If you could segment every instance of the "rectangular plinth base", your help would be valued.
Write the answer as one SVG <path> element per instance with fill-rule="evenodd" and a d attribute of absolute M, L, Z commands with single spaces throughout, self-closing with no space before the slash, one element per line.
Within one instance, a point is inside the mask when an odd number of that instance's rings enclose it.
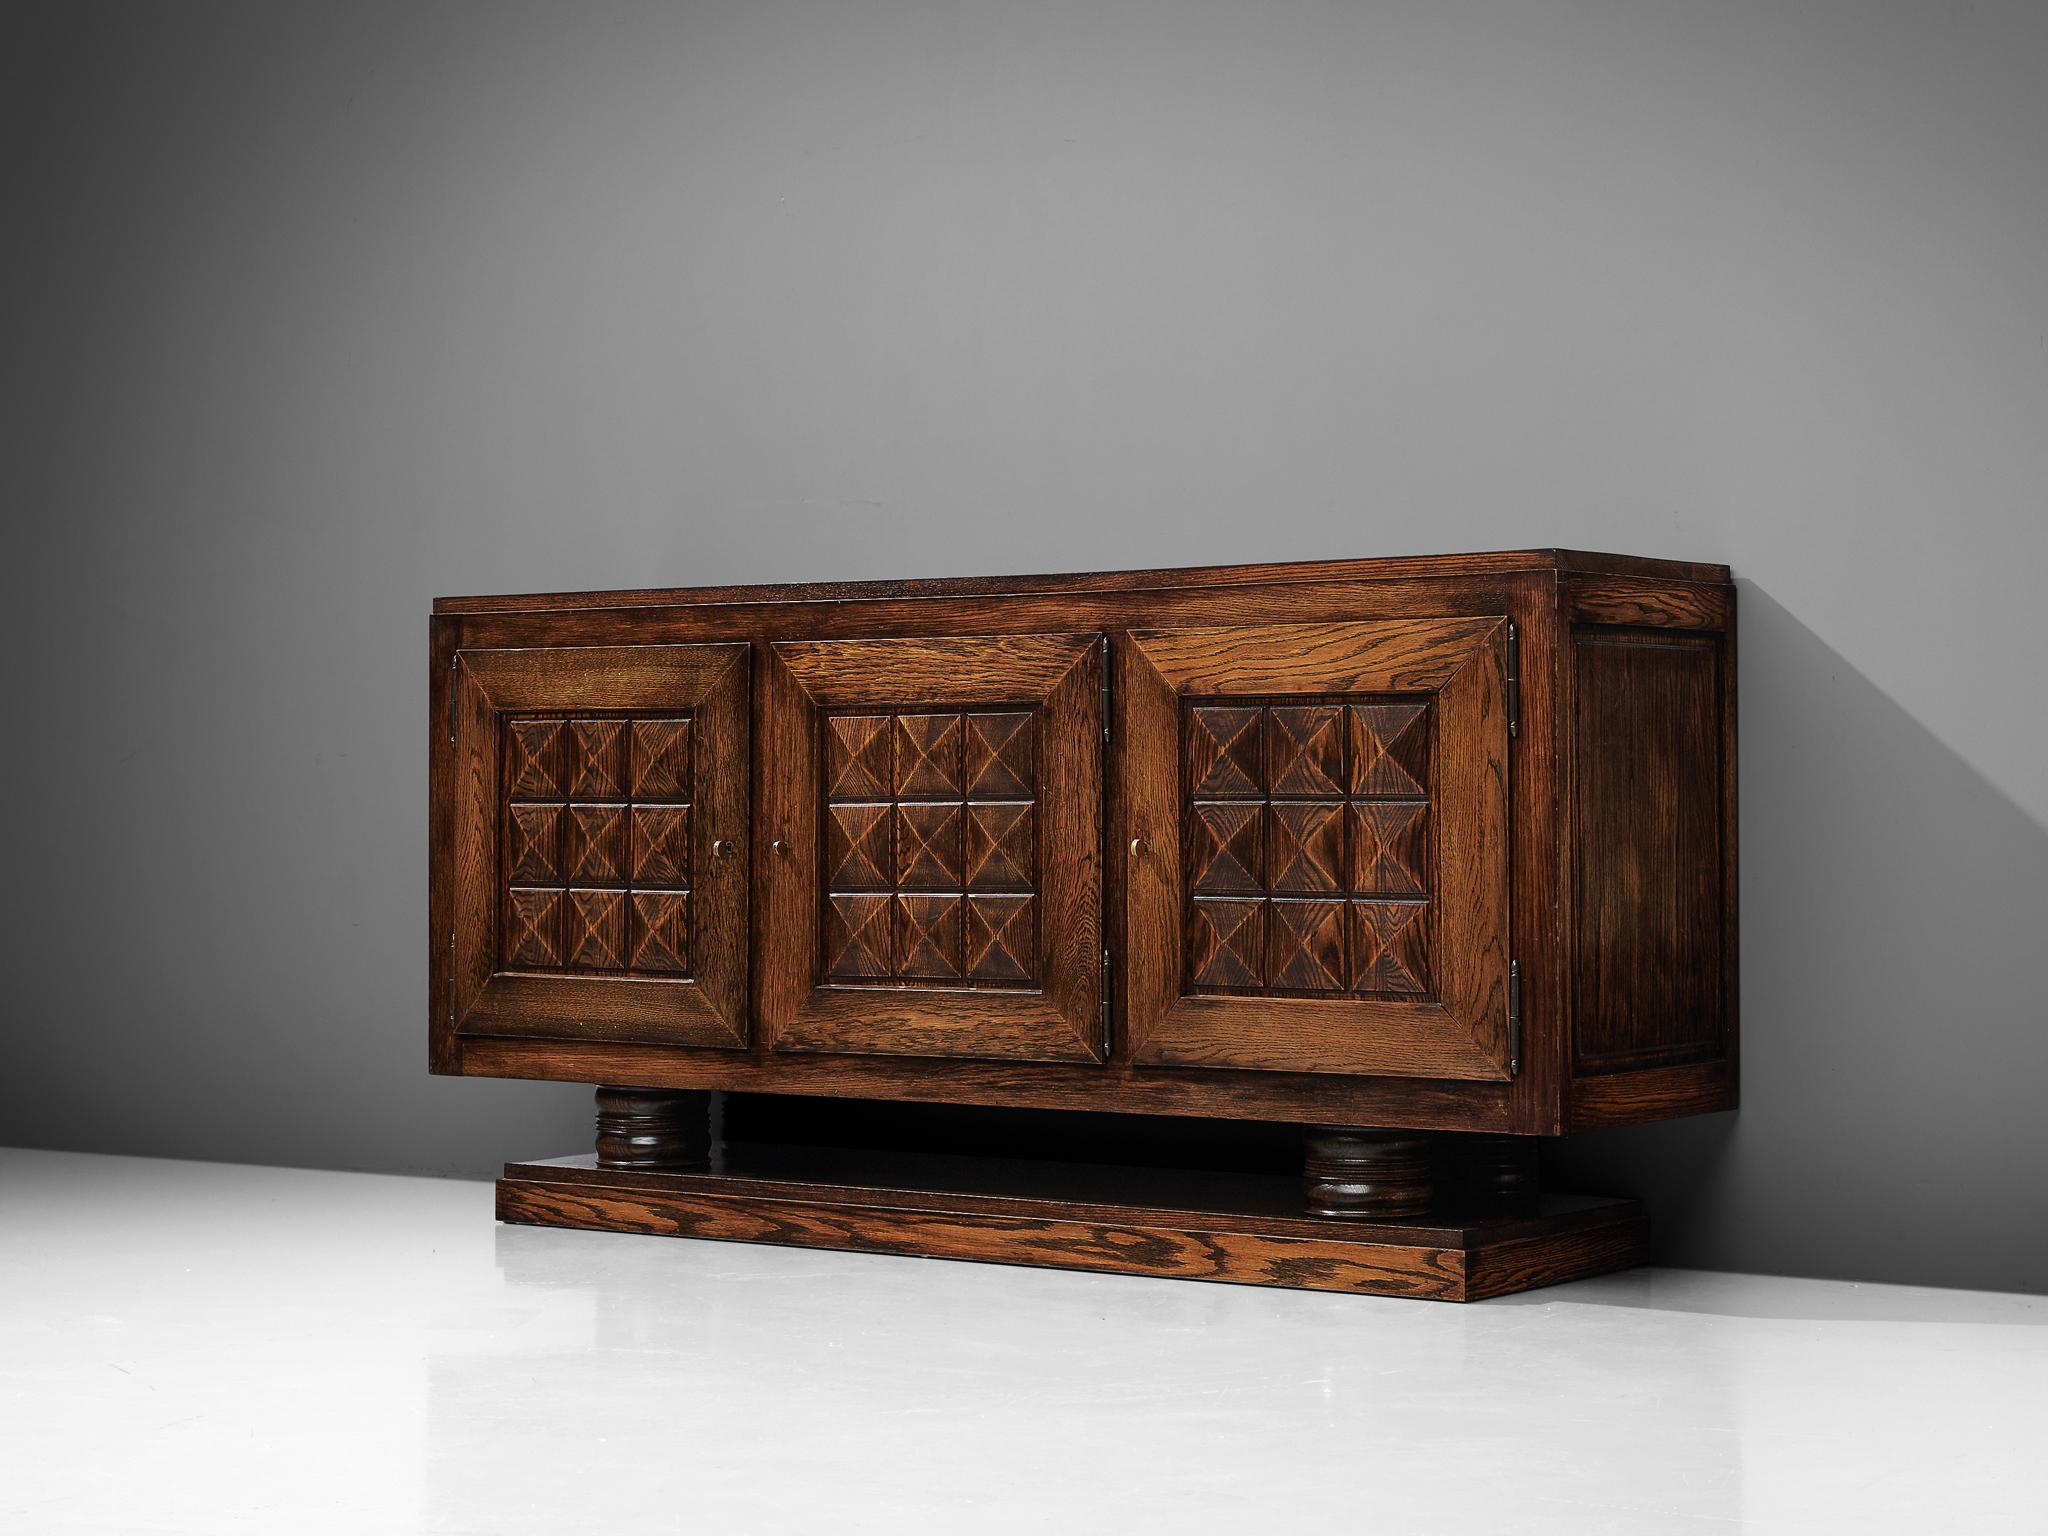
<path fill-rule="evenodd" d="M 1391 1223 L 1304 1215 L 1299 1179 L 818 1149 L 734 1146 L 724 1149 L 711 1172 L 643 1172 L 599 1169 L 590 1156 L 508 1165 L 497 1187 L 497 1215 L 505 1222 L 1457 1301 L 1483 1299 L 1629 1267 L 1644 1260 L 1648 1222 L 1638 1201 L 1547 1195 L 1517 1211 L 1449 1211 Z"/>

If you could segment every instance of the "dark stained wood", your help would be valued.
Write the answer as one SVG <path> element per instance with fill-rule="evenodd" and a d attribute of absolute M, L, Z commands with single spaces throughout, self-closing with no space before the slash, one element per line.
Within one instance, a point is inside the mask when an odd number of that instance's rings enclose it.
<path fill-rule="evenodd" d="M 610 1171 L 688 1170 L 708 1167 L 710 1141 L 710 1094 L 639 1088 L 599 1087 L 596 1091 L 596 1167 Z"/>
<path fill-rule="evenodd" d="M 1731 1107 L 1735 1099 L 1734 596 L 1723 567 L 1536 550 L 1522 553 L 1180 571 L 445 600 L 435 606 L 431 658 L 430 1066 L 437 1072 L 880 1099 L 1108 1110 L 1530 1136 Z M 1133 631 L 1493 623 L 1506 619 L 1520 631 L 1520 733 L 1502 747 L 1503 826 L 1474 846 L 1504 850 L 1506 890 L 1500 954 L 1519 962 L 1523 1011 L 1518 1070 L 1507 1074 L 1504 1030 L 1463 1045 L 1500 1063 L 1492 1078 L 1455 1078 L 1431 1061 L 1389 1057 L 1363 1071 L 1300 1042 L 1319 1009 L 1357 1000 L 1311 994 L 1324 984 L 1306 961 L 1345 954 L 1341 933 L 1291 908 L 1301 961 L 1286 984 L 1261 983 L 1260 995 L 1183 995 L 1180 962 L 1163 967 L 1160 950 L 1186 946 L 1181 909 L 1161 929 L 1135 921 L 1149 862 L 1187 857 L 1173 832 L 1133 858 L 1128 830 L 1154 774 L 1124 721 L 1145 667 Z M 456 652 L 565 653 L 702 646 L 743 649 L 741 724 L 751 724 L 752 820 L 720 862 L 692 827 L 697 862 L 752 878 L 752 911 L 715 950 L 731 958 L 740 987 L 739 1028 L 693 1040 L 638 1025 L 606 991 L 635 981 L 615 974 L 499 974 L 496 980 L 579 986 L 578 1005 L 529 1024 L 473 1019 L 459 1032 L 450 1016 L 461 867 L 501 860 L 503 838 L 463 841 L 461 809 L 475 766 L 449 735 Z M 825 691 L 901 711 L 920 702 L 876 683 L 870 644 L 902 641 L 907 673 L 934 685 L 934 709 L 1001 702 L 969 691 L 941 693 L 951 644 L 969 636 L 993 657 L 1035 644 L 1031 637 L 1082 636 L 1095 647 L 1075 688 L 1101 699 L 1093 659 L 1106 653 L 1113 737 L 1095 747 L 1098 803 L 1085 839 L 1035 826 L 1040 861 L 1083 846 L 1095 869 L 1094 909 L 1070 926 L 1074 951 L 1096 969 L 1074 1007 L 1098 1010 L 1062 1060 L 974 1053 L 966 1036 L 1000 1039 L 1015 1023 L 994 1015 L 1047 982 L 1044 974 L 980 992 L 991 1013 L 936 1030 L 921 1002 L 947 996 L 931 975 L 890 976 L 888 985 L 820 986 L 818 930 L 797 946 L 765 907 L 783 869 L 820 860 L 818 837 L 791 839 L 758 812 L 780 794 L 820 801 L 814 740 L 778 699 L 777 656 L 825 646 L 812 661 Z M 1577 770 L 1578 635 L 1611 630 L 1717 648 L 1721 856 L 1719 1051 L 1680 1067 L 1650 1059 L 1604 1064 L 1599 1076 L 1574 1076 L 1582 964 L 1572 892 L 1590 865 L 1572 793 Z M 1122 1000 L 1149 985 L 1168 989 L 1175 1005 L 1238 1003 L 1274 1010 L 1216 1057 L 1145 1059 L 1151 1036 Z M 850 1008 L 816 1044 L 770 1038 L 768 993 L 794 985 Z M 1233 688 L 1290 659 L 1219 655 L 1213 659 Z M 1437 834 L 1390 829 L 1389 872 Z M 933 947 L 951 954 L 945 913 L 917 912 Z M 1231 1053 L 1263 1044 L 1295 1059 L 1246 1066 Z M 1110 1013 L 1099 1002 L 1102 948 L 1112 950 Z M 1299 879 L 1331 855 L 1303 843 Z M 1253 698 L 1271 708 L 1299 693 L 1278 685 Z M 1033 808 L 1069 799 L 1039 783 Z M 1271 899 L 1321 899 L 1293 889 Z"/>
<path fill-rule="evenodd" d="M 746 948 L 749 890 L 745 859 L 731 854 L 748 846 L 748 647 L 724 644 L 507 650 L 461 649 L 452 654 L 452 769 L 437 861 L 447 865 L 443 899 L 452 950 L 452 981 L 443 1003 L 456 1034 L 630 1040 L 713 1046 L 743 1045 L 748 1035 Z M 567 777 L 568 724 L 577 717 L 625 722 L 614 779 L 589 793 L 592 808 L 634 815 L 627 783 L 642 721 L 689 720 L 685 779 L 661 784 L 662 797 L 688 804 L 688 870 L 663 874 L 651 899 L 635 893 L 623 851 L 600 880 L 618 899 L 610 955 L 593 967 L 572 967 L 567 949 L 577 883 L 565 867 L 574 797 Z M 512 864 L 518 800 L 526 795 L 543 811 L 559 801 L 554 872 L 545 876 L 552 939 L 517 949 L 503 939 L 523 876 Z M 696 958 L 653 949 L 634 935 L 662 916 L 660 901 L 690 930 L 664 940 Z M 555 735 L 534 762 L 506 763 L 508 749 L 518 754 L 522 719 Z M 624 821 L 617 832 L 622 851 L 633 832 Z"/>
<path fill-rule="evenodd" d="M 1538 1144 L 1536 1138 L 1510 1135 L 1466 1135 L 1440 1139 L 1439 1149 L 1449 1163 L 1447 1173 L 1468 1202 L 1475 1205 L 1523 1206 L 1536 1200 L 1539 1186 Z"/>
<path fill-rule="evenodd" d="M 1563 1118 L 1567 1130 L 1576 1131 L 1658 1121 L 1691 1115 L 1734 1110 L 1739 1106 L 1739 1088 L 1734 1061 L 1726 1057 L 1688 1065 L 1657 1068 L 1639 1068 L 1568 1080 Z"/>
<path fill-rule="evenodd" d="M 435 613 L 461 614 L 682 604 L 697 605 L 767 602 L 851 603 L 901 597 L 934 598 L 1042 593 L 1079 593 L 1208 586 L 1249 582 L 1293 584 L 1330 579 L 1351 581 L 1543 572 L 1573 572 L 1646 577 L 1669 582 L 1727 583 L 1727 566 L 1564 550 L 1530 550 L 1453 555 L 1087 573 L 649 589 L 435 599 Z"/>
<path fill-rule="evenodd" d="M 1103 1192 L 1102 1170 L 975 1168 L 973 1159 L 948 1162 L 932 1177 L 863 1177 L 857 1157 L 813 1153 L 814 1172 L 751 1169 L 733 1153 L 720 1173 L 624 1173 L 595 1167 L 589 1158 L 509 1165 L 497 1187 L 498 1216 L 508 1222 L 1307 1289 L 1463 1301 L 1589 1276 L 1642 1261 L 1648 1226 L 1636 1202 L 1549 1197 L 1540 1210 L 1506 1216 L 1364 1220 L 1351 1216 L 1327 1220 L 1286 1210 L 1290 1180 L 1218 1179 L 1213 1199 L 1184 1179 L 1168 1192 L 1172 1203 L 1147 1202 L 1134 1170 L 1118 1170 L 1116 1183 L 1132 1193 Z"/>
<path fill-rule="evenodd" d="M 1726 630 L 1733 620 L 1733 589 L 1725 586 L 1699 586 L 1613 577 L 1577 576 L 1565 583 L 1569 619 L 1573 624 L 1708 631 Z"/>
<path fill-rule="evenodd" d="M 686 1051 L 633 1043 L 476 1038 L 464 1040 L 464 1070 L 475 1075 L 585 1082 L 629 1081 L 674 1087 L 726 1088 L 732 1091 L 930 1102 L 1294 1121 L 1365 1122 L 1388 1127 L 1504 1130 L 1515 1124 L 1512 1085 L 1459 1083 L 1446 1080 L 1150 1068 L 1125 1062 L 1092 1064 L 947 1060 L 942 1069 L 932 1061 L 832 1054 Z"/>
<path fill-rule="evenodd" d="M 1304 1195 L 1306 1209 L 1313 1215 L 1354 1220 L 1383 1220 L 1420 1215 L 1430 1209 L 1435 1199 L 1433 1142 L 1427 1135 L 1329 1126 L 1313 1126 L 1305 1134 Z"/>
<path fill-rule="evenodd" d="M 1132 631 L 1121 702 L 1123 821 L 1112 837 L 1132 852 L 1126 872 L 1125 1010 L 1133 1060 L 1194 1066 L 1485 1079 L 1508 1078 L 1509 824 L 1506 617 Z M 1376 697 L 1391 695 L 1426 703 L 1435 743 L 1408 765 L 1425 783 L 1392 766 L 1393 787 L 1353 769 L 1351 789 L 1367 795 L 1404 787 L 1420 798 L 1394 803 L 1425 811 L 1435 855 L 1420 851 L 1415 884 L 1350 889 L 1349 932 L 1340 940 L 1351 996 L 1281 995 L 1289 977 L 1273 963 L 1270 925 L 1263 971 L 1255 952 L 1229 955 L 1229 968 L 1183 945 L 1202 936 L 1200 921 L 1182 921 L 1192 894 L 1199 914 L 1204 871 L 1216 867 L 1190 839 L 1202 795 L 1238 796 L 1240 782 L 1195 782 L 1183 750 L 1184 734 L 1203 729 L 1203 714 L 1223 719 L 1233 697 L 1260 703 L 1273 695 L 1304 696 L 1345 710 L 1353 736 Z M 1218 885 L 1213 910 L 1262 921 L 1251 899 L 1275 897 L 1278 884 L 1256 873 Z M 1362 957 L 1382 948 L 1399 963 L 1368 972 Z M 1388 801 L 1344 801 L 1345 814 L 1356 816 Z M 1188 700 L 1219 700 L 1182 719 Z M 1419 930 L 1428 939 L 1396 950 Z M 1250 811 L 1270 815 L 1276 799 Z"/>
<path fill-rule="evenodd" d="M 932 1057 L 1099 1061 L 1103 1056 L 1100 842 L 1102 637 L 1082 634 L 784 643 L 771 647 L 763 705 L 763 744 L 775 769 L 762 779 L 760 823 L 765 840 L 756 945 L 763 1043 L 779 1052 L 821 1051 Z M 900 864 L 913 828 L 902 803 L 947 796 L 952 853 L 925 857 L 926 874 L 869 886 L 884 893 L 835 903 L 828 862 L 838 811 L 828 773 L 834 721 L 865 710 L 897 732 L 900 721 L 967 709 L 993 714 L 1028 712 L 1034 749 L 1027 794 L 1036 827 L 1028 896 L 1029 965 L 992 968 L 988 979 L 913 977 L 905 985 L 861 986 L 851 967 L 836 972 L 827 951 L 844 951 L 848 908 L 894 903 L 919 890 L 960 895 L 958 953 L 974 942 L 980 908 L 998 922 L 1014 918 L 1016 886 L 976 893 L 965 872 L 966 838 L 978 813 L 966 784 L 906 783 L 874 808 L 898 819 L 892 845 Z M 964 773 L 965 727 L 951 746 L 954 776 Z M 905 981 L 900 962 L 876 980 Z M 885 946 L 903 942 L 899 926 L 878 941 Z M 858 770 L 873 801 L 872 770 Z"/>
<path fill-rule="evenodd" d="M 1575 1075 L 1678 1064 L 1720 1054 L 1724 1021 L 1722 933 L 1724 902 L 1719 642 L 1713 635 L 1599 627 L 1574 632 L 1575 690 L 1572 794 L 1575 869 L 1570 928 L 1577 952 L 1572 1030 Z"/>

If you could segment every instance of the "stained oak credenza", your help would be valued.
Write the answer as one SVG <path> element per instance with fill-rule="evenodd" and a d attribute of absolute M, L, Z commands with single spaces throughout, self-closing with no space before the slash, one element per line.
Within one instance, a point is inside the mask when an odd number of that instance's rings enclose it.
<path fill-rule="evenodd" d="M 1737 1094 L 1734 594 L 1726 567 L 1557 551 L 1126 573 L 441 599 L 432 616 L 430 1060 L 434 1072 L 598 1084 L 595 1155 L 508 1165 L 497 1199 L 509 1221 L 1457 1299 L 1509 1292 L 1637 1262 L 1647 1226 L 1637 1203 L 1539 1191 L 1539 1138 L 1735 1107 Z M 1305 1128 L 1299 1179 L 713 1143 L 711 1091 L 1283 1121 Z"/>

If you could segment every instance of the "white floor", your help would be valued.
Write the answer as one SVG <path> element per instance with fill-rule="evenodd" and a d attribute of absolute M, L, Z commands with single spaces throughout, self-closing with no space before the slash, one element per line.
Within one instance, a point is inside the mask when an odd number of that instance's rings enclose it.
<path fill-rule="evenodd" d="M 38 1533 L 583 1532 L 806 1532 L 1379 1532 L 2048 1531 L 2048 1299 L 1652 1270 L 1470 1307 L 494 1226 L 488 1185 L 0 1150 L 0 1530 Z"/>

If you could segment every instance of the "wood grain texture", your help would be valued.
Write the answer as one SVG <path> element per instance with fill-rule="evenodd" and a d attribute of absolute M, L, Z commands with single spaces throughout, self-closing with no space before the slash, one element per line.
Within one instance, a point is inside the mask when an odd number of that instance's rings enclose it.
<path fill-rule="evenodd" d="M 1571 793 L 1575 851 L 1570 930 L 1577 948 L 1572 1037 L 1575 1075 L 1675 1064 L 1719 1054 L 1724 1020 L 1722 1001 L 1723 830 L 1721 824 L 1720 653 L 1714 636 L 1600 628 L 1574 632 L 1576 695 Z"/>
<path fill-rule="evenodd" d="M 910 597 L 921 599 L 1202 588 L 1228 584 L 1293 584 L 1330 580 L 1361 582 L 1392 579 L 1443 578 L 1562 572 L 1642 576 L 1661 580 L 1725 584 L 1730 577 L 1726 565 L 1550 549 L 1462 554 L 1109 572 L 629 590 L 439 598 L 433 606 L 436 614 L 480 614 L 513 611 L 551 611 L 668 605 L 725 605 L 758 602 L 793 603 L 856 603 Z"/>
<path fill-rule="evenodd" d="M 1088 1064 L 961 1059 L 942 1062 L 833 1054 L 687 1051 L 634 1043 L 572 1039 L 472 1038 L 464 1041 L 464 1070 L 476 1075 L 582 1082 L 612 1081 L 750 1092 L 1190 1116 L 1236 1116 L 1267 1120 L 1370 1124 L 1374 1126 L 1506 1131 L 1517 1126 L 1512 1085 L 1427 1079 L 1160 1068 L 1115 1061 Z"/>
<path fill-rule="evenodd" d="M 518 1223 L 1318 1290 L 1461 1301 L 1554 1283 L 1640 1262 L 1647 1228 L 1637 1204 L 1620 1201 L 1558 1202 L 1545 1212 L 1504 1220 L 1438 1224 L 1321 1220 L 1264 1211 L 1169 1208 L 1077 1198 L 987 1193 L 984 1180 L 963 1191 L 710 1174 L 625 1174 L 562 1163 L 510 1164 L 496 1189 L 499 1219 Z"/>
<path fill-rule="evenodd" d="M 1646 1123 L 1693 1115 L 1735 1110 L 1739 1105 L 1739 1083 L 1733 1060 L 1725 1057 L 1683 1066 L 1634 1069 L 1568 1080 L 1562 1117 L 1566 1130 L 1577 1131 Z"/>
<path fill-rule="evenodd" d="M 1506 619 L 1494 616 L 1453 619 L 1434 618 L 1303 625 L 1273 624 L 1248 634 L 1242 626 L 1132 631 L 1130 640 L 1179 695 L 1209 695 L 1434 693 L 1442 689 L 1466 667 Z"/>
<path fill-rule="evenodd" d="M 1572 576 L 1564 585 L 1568 618 L 1573 624 L 1706 631 L 1726 630 L 1732 622 L 1734 602 L 1733 588 L 1723 585 L 1707 586 L 1600 576 Z"/>
<path fill-rule="evenodd" d="M 1419 1134 L 1313 1125 L 1305 1134 L 1304 1193 L 1306 1209 L 1314 1215 L 1351 1220 L 1379 1220 L 1417 1216 L 1429 1210 L 1435 1199 L 1435 1175 L 1432 1139 Z"/>
<path fill-rule="evenodd" d="M 708 1166 L 710 1143 L 710 1094 L 637 1088 L 599 1087 L 596 1091 L 596 1167 L 610 1171 L 642 1171 L 700 1169 Z"/>
<path fill-rule="evenodd" d="M 763 1041 L 775 1051 L 1099 1062 L 1107 1049 L 1101 1009 L 1101 636 L 1072 634 L 990 637 L 954 636 L 777 644 L 770 649 L 761 736 L 772 768 L 760 781 L 763 837 L 756 958 Z M 975 825 L 995 826 L 965 780 L 970 738 L 985 741 L 976 769 L 993 786 L 1028 787 L 997 749 L 995 719 L 1027 714 L 1034 844 L 1028 910 L 995 890 L 970 892 L 966 833 Z M 872 795 L 883 756 L 890 764 L 887 833 L 868 833 L 852 795 Z M 1029 965 L 1002 966 L 1002 944 L 1029 938 Z M 870 890 L 834 889 L 832 877 L 851 868 Z M 888 751 L 875 747 L 866 720 L 887 720 Z M 959 897 L 951 917 L 934 900 L 942 890 Z M 986 982 L 965 973 L 970 945 L 983 975 Z M 912 975 L 902 961 L 907 938 L 916 961 Z"/>
<path fill-rule="evenodd" d="M 749 647 L 724 644 L 511 650 L 459 649 L 452 656 L 454 780 L 446 813 L 446 882 L 440 887 L 452 949 L 448 1009 L 455 1034 L 611 1039 L 725 1047 L 745 1043 L 749 1028 L 745 953 L 750 889 L 744 858 L 714 856 L 714 845 L 748 846 Z M 510 796 L 567 796 L 573 779 L 629 794 L 638 793 L 688 801 L 690 891 L 624 895 L 629 807 L 564 805 L 538 836 L 557 838 L 553 855 L 524 841 Z M 501 852 L 556 881 L 617 882 L 614 911 L 601 892 L 521 891 L 500 862 Z M 658 721 L 623 721 L 616 745 L 606 745 L 598 722 L 534 715 L 599 710 L 654 712 Z M 579 953 L 627 975 L 564 970 Z M 528 806 L 529 821 L 549 812 Z"/>
<path fill-rule="evenodd" d="M 704 589 L 444 601 L 431 627 L 430 1067 L 437 1072 L 901 1099 L 1536 1134 L 1729 1107 L 1735 1095 L 1733 594 L 1723 567 L 1536 550 L 1531 553 L 1009 579 Z M 560 651 L 711 644 L 752 648 L 755 805 L 807 747 L 770 739 L 771 647 L 788 643 L 979 636 L 998 646 L 1022 635 L 1107 634 L 1116 714 L 1131 697 L 1132 630 L 1353 624 L 1504 615 L 1522 630 L 1521 732 L 1508 750 L 1509 950 L 1520 961 L 1525 1019 L 1521 1070 L 1510 1081 L 1421 1077 L 1412 1066 L 1367 1076 L 1325 1072 L 1310 1059 L 1299 1070 L 1137 1062 L 1123 997 L 1155 960 L 1125 910 L 1140 862 L 1126 855 L 1132 789 L 1145 787 L 1125 734 L 1103 746 L 1103 826 L 1115 858 L 1097 862 L 1117 977 L 1107 1059 L 1036 1062 L 775 1050 L 761 1037 L 706 1046 L 625 1038 L 634 1004 L 590 993 L 576 1015 L 534 1035 L 456 1033 L 447 1006 L 455 971 L 454 894 L 464 762 L 449 732 L 457 650 Z M 1718 634 L 1722 649 L 1725 1054 L 1702 1070 L 1639 1066 L 1584 1080 L 1571 1077 L 1574 953 L 1565 913 L 1574 873 L 1566 787 L 1572 775 L 1573 611 L 1584 621 L 1626 616 L 1634 628 Z M 765 917 L 748 925 L 753 985 L 775 987 Z M 779 859 L 772 830 L 758 821 L 752 860 L 757 903 Z M 1327 928 L 1304 925 L 1299 949 L 1311 958 L 1331 949 Z M 1307 828 L 1292 878 L 1314 880 L 1314 829 Z M 1688 630 L 1727 608 L 1726 631 Z"/>
<path fill-rule="evenodd" d="M 1504 617 L 1133 631 L 1119 704 L 1124 825 L 1115 841 L 1135 849 L 1125 874 L 1125 1005 L 1132 1060 L 1189 1066 L 1498 1079 L 1510 1077 L 1506 998 L 1509 928 L 1509 820 Z M 1238 765 L 1226 749 L 1238 736 L 1265 741 L 1221 703 L 1237 696 L 1263 706 L 1275 694 L 1342 703 L 1359 744 L 1340 756 L 1353 792 L 1426 789 L 1436 854 L 1427 921 L 1408 925 L 1379 902 L 1353 902 L 1341 951 L 1354 957 L 1343 983 L 1358 996 L 1255 995 L 1272 984 L 1271 945 L 1254 951 L 1263 917 L 1223 896 L 1204 909 L 1201 883 L 1218 865 L 1242 875 L 1214 888 L 1271 895 L 1265 864 L 1253 865 L 1264 834 L 1247 839 L 1245 854 L 1228 856 L 1222 832 L 1203 845 L 1198 832 L 1226 810 L 1259 816 L 1272 808 L 1227 801 L 1204 813 L 1189 797 L 1202 789 L 1225 796 L 1271 793 L 1270 775 L 1251 747 Z M 1433 748 L 1389 753 L 1425 717 L 1436 724 Z M 1428 716 L 1389 704 L 1353 701 L 1419 690 Z M 1187 943 L 1215 937 L 1191 965 Z M 1371 884 L 1385 885 L 1393 875 L 1374 863 Z M 1200 731 L 1201 750 L 1183 744 L 1187 731 Z M 1190 697 L 1209 718 L 1182 712 Z M 1398 766 L 1429 776 L 1425 787 Z"/>

